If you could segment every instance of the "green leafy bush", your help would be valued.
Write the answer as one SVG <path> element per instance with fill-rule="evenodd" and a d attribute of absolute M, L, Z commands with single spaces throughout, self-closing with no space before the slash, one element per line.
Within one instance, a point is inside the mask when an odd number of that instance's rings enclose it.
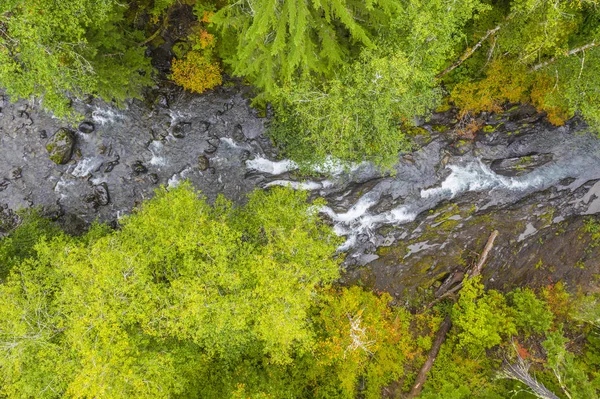
<path fill-rule="evenodd" d="M 458 342 L 457 347 L 466 349 L 473 354 L 479 353 L 500 344 L 504 338 L 517 333 L 514 319 L 511 315 L 504 296 L 496 291 L 491 290 L 484 293 L 483 286 L 480 282 L 480 277 L 469 279 L 467 276 L 463 282 L 460 298 L 452 310 L 452 320 L 458 331 L 457 336 Z"/>
<path fill-rule="evenodd" d="M 553 315 L 542 300 L 538 299 L 534 292 L 528 288 L 518 288 L 509 294 L 508 298 L 514 311 L 514 317 L 516 326 L 529 334 L 535 333 L 542 334 L 546 333 L 551 328 L 553 321 Z"/>

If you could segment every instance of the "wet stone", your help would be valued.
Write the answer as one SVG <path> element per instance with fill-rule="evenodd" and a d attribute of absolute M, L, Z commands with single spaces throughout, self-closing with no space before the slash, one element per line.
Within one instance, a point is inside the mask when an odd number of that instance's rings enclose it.
<path fill-rule="evenodd" d="M 108 162 L 104 170 L 105 173 L 109 173 L 113 170 L 115 166 L 119 164 L 119 158 L 117 155 L 117 158 L 113 161 Z"/>
<path fill-rule="evenodd" d="M 493 171 L 498 174 L 511 177 L 516 176 L 524 175 L 549 162 L 553 159 L 553 154 L 539 154 L 535 153 L 524 156 L 493 160 L 490 166 Z"/>
<path fill-rule="evenodd" d="M 198 163 L 199 169 L 202 171 L 207 171 L 205 170 L 209 169 L 210 163 L 208 158 L 204 155 L 198 157 Z"/>
<path fill-rule="evenodd" d="M 93 194 L 95 198 L 95 201 L 98 205 L 103 206 L 108 205 L 110 201 L 110 198 L 107 184 L 105 183 L 101 183 L 101 184 L 94 186 L 94 192 Z"/>
<path fill-rule="evenodd" d="M 11 179 L 16 180 L 21 178 L 22 176 L 22 168 L 18 167 L 12 170 L 10 174 L 11 175 Z"/>
<path fill-rule="evenodd" d="M 138 175 L 146 173 L 148 170 L 143 164 L 141 161 L 137 161 L 132 165 L 132 169 L 135 175 Z"/>
<path fill-rule="evenodd" d="M 251 155 L 250 151 L 246 150 L 241 151 L 241 152 L 239 157 L 241 162 L 243 163 L 250 159 Z"/>
<path fill-rule="evenodd" d="M 81 133 L 88 134 L 92 133 L 95 129 L 95 127 L 93 123 L 86 121 L 83 122 L 78 125 L 78 129 Z"/>
<path fill-rule="evenodd" d="M 191 123 L 185 122 L 184 122 L 176 124 L 173 128 L 172 133 L 174 137 L 179 138 L 184 138 L 185 136 L 191 132 Z"/>
<path fill-rule="evenodd" d="M 204 132 L 208 131 L 211 125 L 210 123 L 206 121 L 203 121 L 199 123 L 199 128 L 200 132 Z"/>
<path fill-rule="evenodd" d="M 169 103 L 167 97 L 163 94 L 159 94 L 156 99 L 156 105 L 157 105 L 162 108 L 169 108 Z"/>
<path fill-rule="evenodd" d="M 220 140 L 216 137 L 212 137 L 207 140 L 208 145 L 209 145 L 207 149 L 204 150 L 205 153 L 210 154 L 214 153 L 218 148 L 220 144 Z"/>
<path fill-rule="evenodd" d="M 51 160 L 57 164 L 66 164 L 71 158 L 75 144 L 75 137 L 72 131 L 65 128 L 60 128 L 49 140 L 46 146 L 46 150 L 48 151 L 50 160 Z"/>
<path fill-rule="evenodd" d="M 237 124 L 234 129 L 233 134 L 233 139 L 237 141 L 245 141 L 246 138 L 243 132 L 243 129 L 241 125 L 239 124 Z"/>

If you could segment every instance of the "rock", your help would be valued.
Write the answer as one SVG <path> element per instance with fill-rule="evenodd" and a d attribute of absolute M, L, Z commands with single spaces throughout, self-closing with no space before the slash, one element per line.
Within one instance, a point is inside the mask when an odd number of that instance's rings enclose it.
<path fill-rule="evenodd" d="M 246 138 L 243 132 L 243 129 L 241 125 L 239 124 L 237 124 L 234 129 L 233 134 L 233 139 L 237 141 L 245 141 Z"/>
<path fill-rule="evenodd" d="M 155 104 L 162 108 L 168 109 L 169 107 L 169 103 L 167 97 L 163 94 L 159 94 L 156 99 L 156 100 Z"/>
<path fill-rule="evenodd" d="M 152 184 L 157 184 L 159 181 L 159 176 L 155 173 L 153 173 L 149 175 L 149 178 Z"/>
<path fill-rule="evenodd" d="M 50 139 L 46 145 L 46 150 L 48 151 L 50 160 L 51 160 L 57 164 L 66 164 L 71 158 L 75 144 L 75 136 L 73 132 L 65 128 L 60 128 Z"/>
<path fill-rule="evenodd" d="M 94 186 L 94 196 L 98 205 L 103 206 L 108 205 L 110 201 L 110 198 L 107 185 L 106 183 L 101 183 L 101 184 Z"/>
<path fill-rule="evenodd" d="M 13 229 L 18 226 L 21 221 L 20 217 L 11 209 L 6 206 L 0 204 L 0 238 L 4 236 L 8 233 Z"/>
<path fill-rule="evenodd" d="M 209 168 L 210 164 L 209 159 L 204 155 L 198 157 L 198 164 L 199 168 L 201 171 L 205 171 Z"/>
<path fill-rule="evenodd" d="M 83 122 L 78 125 L 78 129 L 81 133 L 88 134 L 92 133 L 95 129 L 95 127 L 93 123 L 86 121 Z"/>
<path fill-rule="evenodd" d="M 242 150 L 240 154 L 240 161 L 245 164 L 246 161 L 250 159 L 251 155 L 250 151 L 246 150 Z"/>
<path fill-rule="evenodd" d="M 8 186 L 10 183 L 10 181 L 8 180 L 4 180 L 0 181 L 0 192 L 4 191 Z"/>
<path fill-rule="evenodd" d="M 173 127 L 172 132 L 173 136 L 177 138 L 184 138 L 191 130 L 191 123 L 187 122 L 182 122 L 177 124 Z"/>
<path fill-rule="evenodd" d="M 141 161 L 136 161 L 132 166 L 133 171 L 135 175 L 138 175 L 146 173 L 148 171 Z"/>
<path fill-rule="evenodd" d="M 457 140 L 457 141 L 450 145 L 449 149 L 452 154 L 456 156 L 463 155 L 467 153 L 472 150 L 472 141 L 468 140 Z"/>
<path fill-rule="evenodd" d="M 545 164 L 551 161 L 553 158 L 553 154 L 542 154 L 535 153 L 524 156 L 492 160 L 490 167 L 497 174 L 510 177 L 524 175 Z"/>
<path fill-rule="evenodd" d="M 43 129 L 41 129 L 37 132 L 39 136 L 41 139 L 46 139 L 47 137 L 47 131 Z"/>
<path fill-rule="evenodd" d="M 107 173 L 111 172 L 114 168 L 115 166 L 119 164 L 119 159 L 121 158 L 117 155 L 116 159 L 113 161 L 108 162 L 105 168 L 104 172 Z"/>
<path fill-rule="evenodd" d="M 218 137 L 212 137 L 207 140 L 208 146 L 208 148 L 204 150 L 205 153 L 210 154 L 214 153 L 218 148 L 220 144 L 220 141 Z"/>
<path fill-rule="evenodd" d="M 11 179 L 16 180 L 21 178 L 22 176 L 22 168 L 18 167 L 16 168 L 14 168 L 11 172 Z"/>
<path fill-rule="evenodd" d="M 204 132 L 208 131 L 211 125 L 210 123 L 206 121 L 201 121 L 203 122 L 200 122 L 199 130 L 200 132 Z"/>

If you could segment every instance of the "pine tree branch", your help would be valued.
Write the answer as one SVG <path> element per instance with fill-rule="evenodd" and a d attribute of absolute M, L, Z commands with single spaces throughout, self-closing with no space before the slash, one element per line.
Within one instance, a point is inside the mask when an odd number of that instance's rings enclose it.
<path fill-rule="evenodd" d="M 595 41 L 586 45 L 570 50 L 563 56 L 567 57 L 600 45 L 600 41 Z M 538 70 L 557 61 L 561 57 L 556 56 L 544 62 L 538 64 L 532 67 L 531 70 L 533 72 Z"/>
<path fill-rule="evenodd" d="M 484 41 L 488 39 L 491 35 L 495 34 L 500 29 L 502 25 L 499 25 L 494 28 L 487 31 L 485 35 L 471 48 L 466 51 L 459 59 L 436 76 L 437 79 L 441 78 L 450 72 L 458 67 L 472 55 L 477 49 L 481 47 Z"/>

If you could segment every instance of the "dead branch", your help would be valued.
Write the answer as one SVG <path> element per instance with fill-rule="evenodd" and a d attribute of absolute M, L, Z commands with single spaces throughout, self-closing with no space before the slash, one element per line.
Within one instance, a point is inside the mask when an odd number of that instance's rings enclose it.
<path fill-rule="evenodd" d="M 492 248 L 495 240 L 499 233 L 496 229 L 490 236 L 486 244 L 477 264 L 468 278 L 472 278 L 480 274 L 482 268 L 485 263 Z"/>
<path fill-rule="evenodd" d="M 600 41 L 598 42 L 595 41 L 586 45 L 570 50 L 563 56 L 567 57 L 600 45 Z M 532 67 L 531 70 L 533 72 L 538 70 L 557 61 L 561 56 L 556 56 L 544 62 L 538 64 Z"/>
<path fill-rule="evenodd" d="M 487 31 L 485 35 L 471 48 L 466 51 L 459 59 L 435 77 L 439 79 L 458 67 L 474 53 L 478 48 L 482 46 L 483 42 L 500 29 L 502 25 L 499 25 L 494 28 Z"/>
<path fill-rule="evenodd" d="M 486 262 L 495 240 L 500 232 L 496 230 L 491 233 L 475 267 L 471 271 L 469 274 L 469 278 L 475 277 L 480 274 L 484 264 Z M 436 294 L 437 298 L 435 300 L 428 304 L 426 308 L 431 308 L 435 304 L 444 299 L 452 295 L 461 289 L 463 285 L 462 281 L 458 283 L 458 284 L 444 292 L 440 292 L 440 289 Z"/>
<path fill-rule="evenodd" d="M 534 395 L 541 399 L 558 399 L 560 398 L 550 391 L 541 383 L 529 374 L 529 365 L 520 355 L 513 342 L 513 347 L 517 355 L 517 362 L 513 364 L 506 363 L 506 364 L 502 370 L 498 375 L 499 378 L 506 378 L 519 381 L 529 387 Z"/>
<path fill-rule="evenodd" d="M 417 376 L 414 384 L 410 392 L 406 399 L 412 399 L 417 397 L 421 392 L 424 384 L 430 371 L 452 325 L 451 318 L 448 314 L 441 324 L 436 334 L 436 338 L 428 355 L 427 359 L 421 368 Z M 499 233 L 496 229 L 489 237 L 484 249 L 479 258 L 478 262 L 470 273 L 468 278 L 472 278 L 480 274 L 482 268 L 486 261 L 493 246 L 495 240 Z M 458 291 L 462 288 L 462 282 L 445 292 L 445 293 L 428 305 L 429 309 L 435 303 L 451 293 Z"/>
<path fill-rule="evenodd" d="M 432 367 L 443 343 L 452 325 L 450 316 L 448 314 L 441 324 L 436 334 L 436 338 L 428 355 L 428 357 L 418 374 L 416 378 L 415 383 L 407 397 L 407 399 L 412 399 L 417 397 L 421 393 L 423 386 L 427 379 L 428 373 Z"/>

